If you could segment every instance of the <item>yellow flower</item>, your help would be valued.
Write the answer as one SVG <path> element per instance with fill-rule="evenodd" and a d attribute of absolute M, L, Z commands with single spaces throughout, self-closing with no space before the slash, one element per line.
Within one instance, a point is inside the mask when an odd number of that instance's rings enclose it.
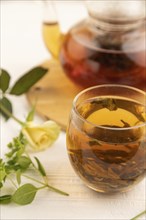
<path fill-rule="evenodd" d="M 52 145 L 54 141 L 58 138 L 60 132 L 60 128 L 55 122 L 50 120 L 41 125 L 36 125 L 31 121 L 32 122 L 27 122 L 25 126 L 22 128 L 22 132 L 25 137 L 27 140 L 29 145 L 35 149 L 36 150 L 43 150 Z"/>

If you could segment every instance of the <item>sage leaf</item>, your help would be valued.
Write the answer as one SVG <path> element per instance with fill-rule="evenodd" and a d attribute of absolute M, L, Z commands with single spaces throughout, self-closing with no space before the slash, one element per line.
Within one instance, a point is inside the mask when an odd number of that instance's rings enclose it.
<path fill-rule="evenodd" d="M 5 70 L 4 69 L 0 69 L 0 88 L 3 92 L 4 94 L 7 89 L 8 89 L 10 81 L 10 77 L 9 73 Z"/>
<path fill-rule="evenodd" d="M 4 196 L 0 196 L 0 204 L 7 204 L 11 202 L 12 196 L 10 195 L 2 195 Z"/>
<path fill-rule="evenodd" d="M 37 157 L 34 157 L 37 163 L 39 172 L 43 175 L 41 176 L 46 176 L 46 172 L 43 166 Z"/>
<path fill-rule="evenodd" d="M 25 205 L 29 204 L 34 200 L 36 193 L 38 189 L 34 186 L 33 185 L 28 183 L 29 184 L 25 184 L 18 188 L 15 192 L 12 197 L 13 202 L 14 202 L 20 205 Z"/>
<path fill-rule="evenodd" d="M 20 78 L 18 79 L 10 91 L 10 94 L 16 95 L 18 96 L 22 94 L 27 92 L 33 85 L 45 75 L 48 71 L 49 70 L 41 67 L 37 67 L 30 70 L 30 71 L 25 74 Z"/>
<path fill-rule="evenodd" d="M 0 101 L 0 113 L 5 119 L 6 120 L 7 120 L 11 117 L 6 114 L 4 112 L 1 108 L 1 103 L 12 115 L 12 105 L 10 101 L 5 97 L 3 97 Z"/>
<path fill-rule="evenodd" d="M 28 157 L 24 156 L 20 156 L 22 157 L 19 157 L 18 161 L 17 161 L 21 168 L 23 169 L 27 169 L 31 163 L 31 161 Z"/>

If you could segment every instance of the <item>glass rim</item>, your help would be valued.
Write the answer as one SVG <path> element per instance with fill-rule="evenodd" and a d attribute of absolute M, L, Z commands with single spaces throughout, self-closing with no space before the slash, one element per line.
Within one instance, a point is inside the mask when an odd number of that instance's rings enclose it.
<path fill-rule="evenodd" d="M 85 93 L 92 90 L 99 88 L 108 87 L 115 87 L 120 88 L 118 87 L 129 89 L 134 91 L 140 93 L 146 97 L 146 92 L 144 92 L 144 91 L 134 87 L 126 85 L 114 84 L 101 84 L 103 85 L 98 85 L 90 87 L 87 88 L 78 93 L 73 100 L 73 105 L 72 103 L 73 109 L 73 110 L 75 113 L 79 118 L 81 120 L 86 123 L 91 125 L 92 126 L 97 127 L 102 129 L 111 130 L 118 130 L 116 131 L 127 130 L 134 129 L 142 127 L 146 125 L 146 121 L 138 125 L 128 127 L 118 128 L 112 128 L 95 124 L 91 122 L 90 122 L 83 117 L 78 111 L 76 107 L 76 103 L 80 96 Z M 146 107 L 146 102 L 145 100 L 144 107 Z"/>

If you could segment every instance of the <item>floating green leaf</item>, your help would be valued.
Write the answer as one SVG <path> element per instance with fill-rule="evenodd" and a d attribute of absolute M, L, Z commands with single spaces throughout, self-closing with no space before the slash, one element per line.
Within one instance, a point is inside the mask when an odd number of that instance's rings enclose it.
<path fill-rule="evenodd" d="M 103 108 L 104 107 L 111 111 L 116 111 L 118 107 L 117 106 L 115 99 L 109 98 L 105 99 L 103 99 L 102 104 L 103 104 Z"/>
<path fill-rule="evenodd" d="M 42 175 L 42 176 L 46 176 L 46 172 L 43 166 L 37 157 L 34 157 L 37 163 L 38 167 L 38 169 Z"/>
<path fill-rule="evenodd" d="M 10 81 L 10 77 L 9 73 L 5 70 L 4 69 L 0 69 L 0 89 L 5 93 L 6 90 L 8 89 Z"/>
<path fill-rule="evenodd" d="M 122 127 L 126 127 L 124 128 L 129 127 L 130 127 L 130 124 L 121 119 L 121 122 L 125 125 Z"/>
<path fill-rule="evenodd" d="M 30 70 L 30 71 L 25 74 L 20 78 L 18 79 L 12 88 L 10 92 L 10 94 L 16 95 L 18 96 L 26 92 L 39 80 L 48 72 L 48 69 L 46 69 L 41 67 L 37 67 Z"/>
<path fill-rule="evenodd" d="M 101 146 L 101 144 L 97 141 L 99 140 L 93 139 L 89 141 L 89 145 L 92 146 L 97 145 Z"/>
<path fill-rule="evenodd" d="M 0 204 L 7 204 L 11 202 L 11 200 L 12 196 L 10 195 L 2 195 L 4 196 L 0 196 Z"/>
<path fill-rule="evenodd" d="M 10 117 L 6 114 L 5 114 L 3 110 L 1 109 L 1 105 L 3 105 L 10 113 L 11 115 L 12 113 L 12 105 L 10 101 L 5 97 L 3 97 L 0 101 L 0 114 L 2 114 L 2 115 L 7 121 Z"/>
<path fill-rule="evenodd" d="M 28 183 L 29 184 L 25 184 L 16 190 L 12 197 L 12 200 L 16 203 L 20 205 L 25 205 L 29 204 L 34 200 L 36 193 L 38 189 L 34 186 L 33 185 Z"/>

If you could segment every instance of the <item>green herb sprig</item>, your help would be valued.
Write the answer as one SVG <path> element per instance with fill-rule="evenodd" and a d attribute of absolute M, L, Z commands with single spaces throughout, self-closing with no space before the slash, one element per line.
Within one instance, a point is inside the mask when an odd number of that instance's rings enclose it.
<path fill-rule="evenodd" d="M 16 203 L 20 205 L 26 205 L 31 203 L 34 199 L 38 191 L 42 189 L 47 188 L 50 190 L 63 195 L 68 196 L 68 193 L 62 191 L 50 185 L 49 186 L 47 175 L 45 169 L 42 164 L 40 160 L 36 157 L 31 158 L 27 151 L 28 141 L 21 131 L 17 138 L 14 138 L 7 146 L 9 151 L 5 155 L 4 159 L 0 159 L 0 185 L 1 191 L 0 200 L 0 204 L 7 204 L 11 202 Z M 34 116 L 35 110 L 34 106 L 28 115 L 25 122 L 23 122 L 17 118 L 13 114 L 13 107 L 11 102 L 8 98 L 8 95 L 14 95 L 19 96 L 25 93 L 39 80 L 49 71 L 41 67 L 36 67 L 25 74 L 16 81 L 12 87 L 10 87 L 10 77 L 9 73 L 5 70 L 1 69 L 0 72 L 0 95 L 1 93 L 0 102 L 0 114 L 7 120 L 10 118 L 12 118 L 19 124 L 23 127 L 27 126 L 27 122 L 32 122 Z M 13 194 L 3 194 L 3 189 L 6 188 L 6 184 L 9 180 L 13 188 Z M 30 170 L 39 174 L 40 180 L 37 179 L 27 174 Z M 28 180 L 32 182 L 25 183 L 23 181 L 24 178 Z M 36 183 L 40 186 L 33 185 L 32 181 Z"/>
<path fill-rule="evenodd" d="M 129 220 L 138 220 L 139 218 L 140 217 L 145 214 L 146 214 L 146 210 L 143 211 L 131 219 Z"/>
<path fill-rule="evenodd" d="M 36 67 L 30 70 L 26 73 L 24 74 L 17 80 L 16 81 L 12 87 L 10 85 L 11 77 L 9 73 L 5 70 L 4 69 L 0 69 L 0 104 L 4 104 L 3 105 L 12 115 L 13 111 L 13 106 L 8 96 L 12 95 L 19 96 L 25 93 L 48 72 L 48 69 L 46 69 L 42 67 L 38 66 L 40 67 Z M 10 117 L 10 115 L 6 114 L 5 113 L 2 109 L 0 109 L 0 113 L 7 121 Z"/>
<path fill-rule="evenodd" d="M 68 193 L 62 191 L 48 184 L 47 174 L 46 173 L 45 169 L 40 161 L 37 157 L 34 157 L 33 160 L 31 158 L 26 150 L 27 141 L 22 133 L 20 133 L 18 137 L 14 138 L 13 141 L 8 144 L 8 149 L 9 149 L 8 153 L 5 154 L 5 160 L 1 159 L 0 160 L 0 185 L 1 189 L 5 187 L 5 185 L 6 181 L 10 181 L 14 189 L 14 190 L 13 194 L 3 195 L 0 196 L 0 204 L 7 204 L 11 202 L 17 203 L 17 204 L 21 205 L 25 205 L 29 204 L 33 201 L 35 197 L 37 192 L 42 189 L 47 188 L 50 190 L 60 194 L 68 196 Z M 27 175 L 26 172 L 31 169 L 38 173 L 42 179 L 40 182 L 37 177 L 37 179 L 36 179 L 31 176 Z M 27 183 L 23 184 L 22 181 L 22 177 L 23 177 L 35 182 L 41 186 L 37 187 L 31 183 Z M 34 159 L 35 162 L 33 162 Z"/>

